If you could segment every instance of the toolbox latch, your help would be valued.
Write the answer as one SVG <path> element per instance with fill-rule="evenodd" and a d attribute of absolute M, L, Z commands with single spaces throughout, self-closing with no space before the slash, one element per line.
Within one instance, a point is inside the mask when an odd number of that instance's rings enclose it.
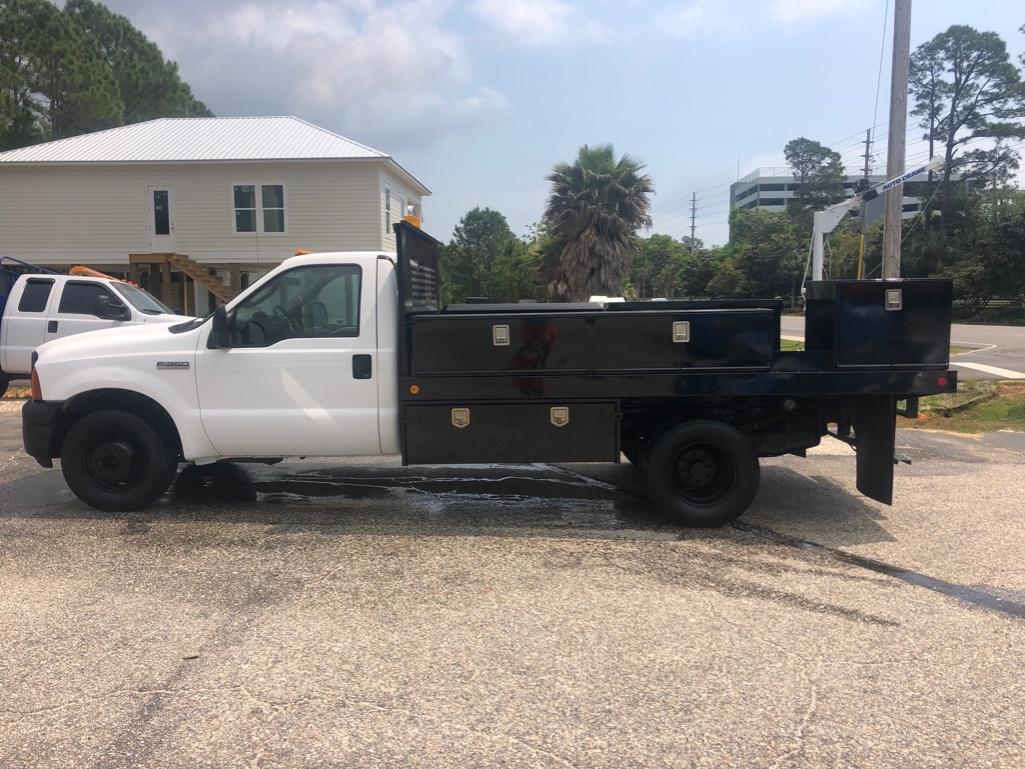
<path fill-rule="evenodd" d="M 885 310 L 890 311 L 900 311 L 902 308 L 902 289 L 886 289 L 885 294 Z"/>
<path fill-rule="evenodd" d="M 470 408 L 451 408 L 451 422 L 454 427 L 462 429 L 468 427 L 470 424 Z"/>
<path fill-rule="evenodd" d="M 508 324 L 495 324 L 492 327 L 493 345 L 498 346 L 510 346 L 510 328 Z"/>
<path fill-rule="evenodd" d="M 566 426 L 570 422 L 569 408 L 565 406 L 553 406 L 550 410 L 550 418 L 551 424 L 558 428 Z"/>
<path fill-rule="evenodd" d="M 672 331 L 673 341 L 675 343 L 686 343 L 690 341 L 690 326 L 689 321 L 677 321 L 673 323 Z"/>

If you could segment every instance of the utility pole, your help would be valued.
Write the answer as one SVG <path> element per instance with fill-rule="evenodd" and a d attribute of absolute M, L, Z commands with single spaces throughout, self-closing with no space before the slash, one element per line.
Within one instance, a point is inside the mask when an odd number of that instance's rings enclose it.
<path fill-rule="evenodd" d="M 866 129 L 866 138 L 863 142 L 865 146 L 863 176 L 866 181 L 869 179 L 871 168 L 871 147 L 872 143 L 871 132 L 871 128 Z"/>
<path fill-rule="evenodd" d="M 694 250 L 695 236 L 696 228 L 696 192 L 692 192 L 691 209 L 690 240 L 690 249 L 692 253 Z"/>
<path fill-rule="evenodd" d="M 860 281 L 864 276 L 865 234 L 866 227 L 865 218 L 866 209 L 864 205 L 861 206 L 862 214 L 860 223 L 859 250 L 856 271 L 856 276 Z M 867 128 L 866 132 L 864 160 L 863 177 L 866 188 L 869 184 L 869 178 L 871 170 L 871 152 L 872 138 L 871 134 L 872 128 Z"/>
<path fill-rule="evenodd" d="M 905 148 L 908 86 L 910 55 L 910 34 L 911 0 L 895 0 L 889 123 L 889 135 L 887 161 L 887 178 L 899 177 L 905 171 Z M 882 278 L 896 278 L 900 276 L 903 184 L 897 184 L 887 192 L 885 200 L 882 269 Z"/>

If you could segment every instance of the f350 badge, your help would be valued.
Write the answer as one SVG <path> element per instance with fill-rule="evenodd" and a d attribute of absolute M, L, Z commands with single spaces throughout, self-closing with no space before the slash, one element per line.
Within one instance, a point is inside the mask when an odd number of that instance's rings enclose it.
<path fill-rule="evenodd" d="M 186 370 L 190 368 L 190 363 L 187 361 L 157 361 L 156 366 L 157 370 Z"/>

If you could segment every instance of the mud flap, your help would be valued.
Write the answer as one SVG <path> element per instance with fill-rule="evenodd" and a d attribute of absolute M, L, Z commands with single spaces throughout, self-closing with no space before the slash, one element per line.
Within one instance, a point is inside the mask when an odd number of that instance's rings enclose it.
<path fill-rule="evenodd" d="M 857 472 L 856 486 L 861 493 L 868 497 L 888 505 L 892 504 L 896 416 L 896 401 L 890 394 L 858 397 L 854 403 L 852 422 L 855 436 Z"/>

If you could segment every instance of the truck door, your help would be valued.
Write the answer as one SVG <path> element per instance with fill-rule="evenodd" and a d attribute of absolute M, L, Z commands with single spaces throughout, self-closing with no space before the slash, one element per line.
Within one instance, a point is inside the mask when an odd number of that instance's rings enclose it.
<path fill-rule="evenodd" d="M 379 454 L 376 327 L 374 293 L 376 275 L 364 275 L 360 265 L 311 263 L 280 272 L 232 308 L 229 318 L 233 346 L 229 349 L 208 349 L 203 338 L 197 351 L 197 382 L 202 419 L 207 436 L 222 456 L 345 456 Z"/>
<path fill-rule="evenodd" d="M 2 346 L 3 356 L 0 367 L 9 374 L 27 374 L 31 369 L 31 353 L 44 342 L 47 317 L 47 310 L 55 281 L 53 278 L 32 277 L 25 278 L 19 296 L 12 292 L 11 300 L 5 311 Z"/>
<path fill-rule="evenodd" d="M 106 296 L 114 306 L 126 306 L 124 301 L 100 281 L 91 281 L 70 279 L 63 282 L 61 289 L 59 299 L 51 302 L 45 333 L 45 342 L 90 331 L 101 330 L 122 325 L 126 321 L 105 319 L 96 314 L 98 298 Z"/>

